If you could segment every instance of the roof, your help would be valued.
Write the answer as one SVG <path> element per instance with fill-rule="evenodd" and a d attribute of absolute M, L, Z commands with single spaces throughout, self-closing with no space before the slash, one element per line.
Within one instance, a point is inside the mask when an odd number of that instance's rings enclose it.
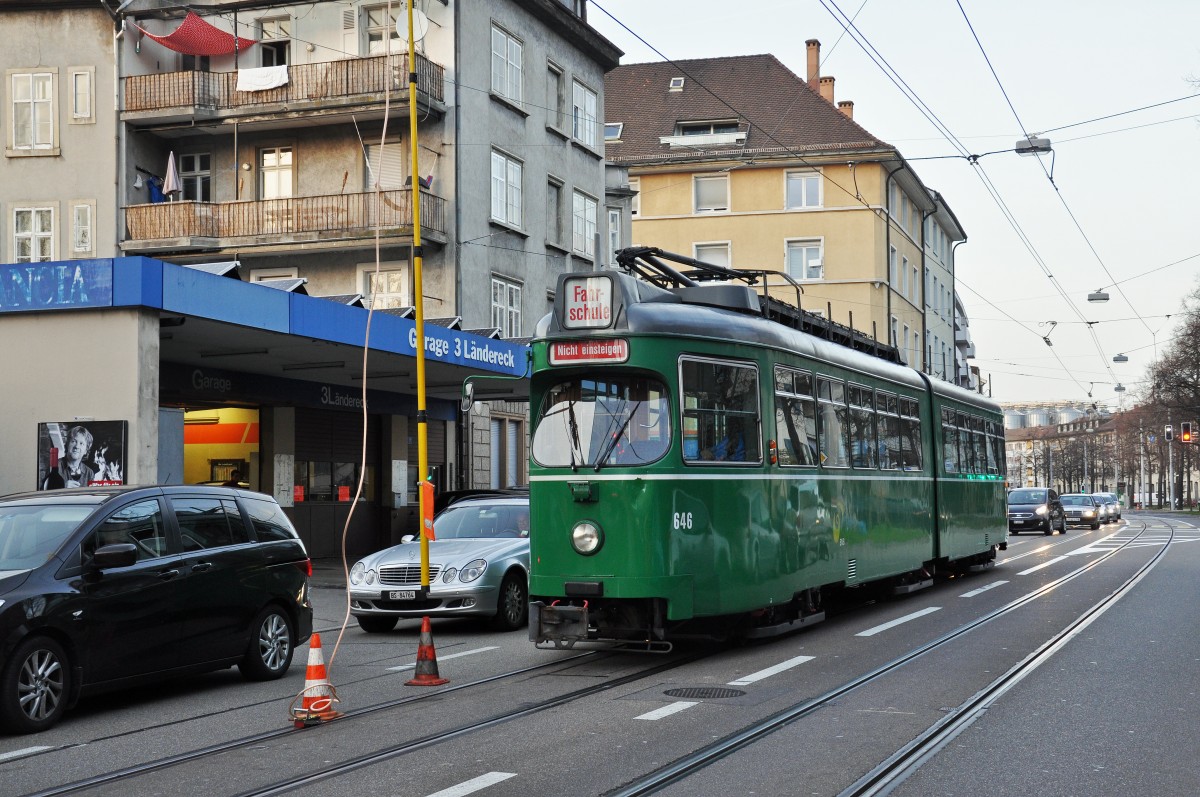
<path fill-rule="evenodd" d="M 715 153 L 765 157 L 805 154 L 888 151 L 895 149 L 871 134 L 831 104 L 773 55 L 742 56 L 622 65 L 605 75 L 605 122 L 624 124 L 620 142 L 605 142 L 606 157 L 611 161 L 630 165 L 712 158 Z M 660 142 L 660 137 L 676 135 L 677 122 L 735 121 L 746 134 L 743 144 L 705 145 L 702 152 L 695 148 L 672 151 L 669 145 Z M 682 90 L 670 91 L 671 79 L 684 77 Z"/>

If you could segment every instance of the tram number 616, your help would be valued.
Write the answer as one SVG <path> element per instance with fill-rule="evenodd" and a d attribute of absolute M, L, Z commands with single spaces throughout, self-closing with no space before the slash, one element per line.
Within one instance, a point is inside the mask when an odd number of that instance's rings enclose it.
<path fill-rule="evenodd" d="M 673 514 L 673 526 L 675 530 L 684 529 L 692 529 L 693 525 L 693 513 L 689 512 L 677 512 Z"/>

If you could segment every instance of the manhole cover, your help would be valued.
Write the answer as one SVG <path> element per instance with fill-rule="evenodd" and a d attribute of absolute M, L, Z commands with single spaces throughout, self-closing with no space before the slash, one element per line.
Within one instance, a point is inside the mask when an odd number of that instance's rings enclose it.
<path fill-rule="evenodd" d="M 668 696 L 677 698 L 710 699 L 739 697 L 746 694 L 743 690 L 717 687 L 689 687 L 667 690 L 664 694 Z"/>

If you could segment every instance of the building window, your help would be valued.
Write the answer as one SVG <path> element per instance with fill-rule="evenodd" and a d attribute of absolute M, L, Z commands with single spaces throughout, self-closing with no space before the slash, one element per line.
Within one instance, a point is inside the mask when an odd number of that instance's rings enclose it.
<path fill-rule="evenodd" d="M 820 207 L 821 203 L 820 190 L 820 174 L 815 172 L 788 172 L 786 176 L 786 209 L 792 209 Z"/>
<path fill-rule="evenodd" d="M 913 265 L 911 269 L 910 292 L 910 299 L 914 305 L 918 303 L 920 288 L 920 281 L 919 270 L 917 266 Z"/>
<path fill-rule="evenodd" d="M 561 183 L 555 180 L 550 180 L 547 185 L 546 214 L 547 233 L 547 242 L 558 245 L 562 245 L 564 236 L 562 206 L 562 194 L 563 188 Z"/>
<path fill-rule="evenodd" d="M 11 80 L 13 149 L 20 150 L 53 149 L 55 141 L 54 74 L 49 72 L 19 73 L 11 75 Z"/>
<path fill-rule="evenodd" d="M 795 280 L 817 280 L 824 279 L 822 249 L 822 244 L 820 240 L 795 240 L 786 242 L 786 271 Z"/>
<path fill-rule="evenodd" d="M 898 279 L 897 260 L 898 254 L 897 250 L 894 246 L 889 248 L 889 271 L 888 275 L 889 283 L 889 287 L 894 290 L 898 289 Z"/>
<path fill-rule="evenodd" d="M 510 338 L 519 337 L 521 333 L 521 294 L 522 288 L 520 284 L 504 279 L 492 276 L 492 298 L 491 302 L 492 316 L 492 325 L 499 329 L 503 338 Z"/>
<path fill-rule="evenodd" d="M 731 244 L 727 242 L 718 242 L 714 243 L 698 243 L 693 245 L 693 255 L 695 259 L 710 264 L 727 268 L 731 266 Z"/>
<path fill-rule="evenodd" d="M 378 272 L 373 264 L 360 266 L 361 292 L 374 309 L 385 309 L 411 307 L 409 271 L 406 264 L 394 263 L 381 263 Z"/>
<path fill-rule="evenodd" d="M 694 178 L 694 213 L 702 213 L 722 212 L 729 210 L 729 187 L 727 174 L 717 176 L 698 176 Z"/>
<path fill-rule="evenodd" d="M 491 62 L 491 86 L 493 93 L 517 104 L 522 103 L 522 44 L 503 30 L 493 26 L 491 39 L 492 43 Z"/>
<path fill-rule="evenodd" d="M 277 280 L 298 279 L 298 269 L 295 267 L 281 267 L 279 268 L 263 268 L 251 269 L 250 274 L 250 283 L 267 282 Z"/>
<path fill-rule="evenodd" d="M 604 126 L 604 140 L 607 142 L 619 142 L 621 139 L 624 123 L 616 123 L 606 122 Z"/>
<path fill-rule="evenodd" d="M 89 204 L 77 204 L 72 206 L 72 253 L 78 256 L 90 253 L 94 250 L 92 231 L 93 206 Z"/>
<path fill-rule="evenodd" d="M 290 35 L 291 21 L 289 16 L 280 18 L 260 20 L 260 49 L 262 66 L 281 66 L 289 63 Z"/>
<path fill-rule="evenodd" d="M 491 181 L 491 215 L 494 220 L 520 227 L 522 222 L 522 163 L 499 152 L 493 151 L 491 158 L 492 162 Z"/>
<path fill-rule="evenodd" d="M 608 249 L 606 262 L 611 264 L 615 263 L 615 253 L 622 248 L 621 233 L 622 214 L 619 208 L 607 208 L 608 224 Z"/>
<path fill-rule="evenodd" d="M 595 257 L 597 226 L 597 201 L 583 193 L 576 191 L 573 198 L 573 251 L 591 258 Z"/>
<path fill-rule="evenodd" d="M 72 106 L 70 122 L 75 124 L 84 123 L 91 123 L 95 122 L 93 89 L 94 81 L 94 67 L 70 68 L 69 73 Z"/>
<path fill-rule="evenodd" d="M 367 51 L 369 55 L 378 55 L 385 54 L 389 48 L 388 41 L 395 42 L 389 46 L 392 52 L 397 52 L 406 49 L 399 44 L 400 36 L 396 29 L 396 12 L 400 5 L 394 4 L 392 15 L 388 15 L 386 6 L 380 6 L 365 9 Z"/>
<path fill-rule="evenodd" d="M 290 198 L 293 194 L 293 155 L 291 147 L 276 147 L 260 150 L 259 166 L 260 178 L 260 199 Z"/>
<path fill-rule="evenodd" d="M 714 135 L 736 133 L 740 131 L 737 121 L 724 121 L 722 122 L 698 122 L 678 123 L 677 128 L 677 134 L 684 136 Z"/>
<path fill-rule="evenodd" d="M 14 234 L 15 262 L 49 261 L 54 259 L 53 234 L 54 236 L 53 219 L 54 213 L 52 207 L 40 208 L 15 208 L 13 226 Z"/>
<path fill-rule="evenodd" d="M 204 202 L 211 201 L 211 157 L 209 153 L 196 153 L 194 154 L 185 154 L 180 157 L 180 168 L 179 172 L 183 190 L 183 199 Z"/>
<path fill-rule="evenodd" d="M 629 178 L 629 187 L 633 194 L 631 198 L 631 212 L 632 216 L 638 216 L 640 211 L 640 178 Z"/>
<path fill-rule="evenodd" d="M 899 293 L 903 296 L 907 296 L 909 293 L 908 276 L 909 272 L 909 262 L 907 257 L 902 257 L 901 260 Z"/>
<path fill-rule="evenodd" d="M 490 487 L 494 489 L 513 487 L 524 482 L 521 465 L 525 458 L 521 449 L 524 436 L 521 420 L 509 418 L 492 418 L 490 427 L 491 447 Z"/>
<path fill-rule="evenodd" d="M 574 82 L 572 109 L 573 124 L 572 133 L 573 138 L 588 147 L 595 148 L 597 144 L 597 96 L 595 92 L 578 82 Z"/>
<path fill-rule="evenodd" d="M 365 162 L 364 177 L 365 191 L 373 192 L 377 181 L 381 191 L 401 189 L 405 187 L 405 167 L 410 154 L 402 142 L 390 142 L 382 145 L 376 144 L 367 145 L 365 149 Z M 378 180 L 374 178 L 378 171 Z"/>
<path fill-rule="evenodd" d="M 564 124 L 565 94 L 563 70 L 554 64 L 548 64 L 547 85 L 547 125 L 557 130 L 562 130 Z"/>

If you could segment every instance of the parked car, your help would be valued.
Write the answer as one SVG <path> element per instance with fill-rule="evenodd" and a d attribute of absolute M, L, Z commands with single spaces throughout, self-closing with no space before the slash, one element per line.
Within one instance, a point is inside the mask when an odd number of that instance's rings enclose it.
<path fill-rule="evenodd" d="M 421 594 L 419 539 L 412 538 L 359 560 L 350 571 L 351 612 L 362 629 L 370 634 L 391 631 L 401 618 L 442 617 L 488 617 L 501 630 L 517 630 L 528 622 L 529 502 L 528 494 L 461 498 L 434 517 L 435 540 L 429 542 L 429 594 Z"/>
<path fill-rule="evenodd" d="M 191 485 L 167 487 L 89 487 L 20 494 L 0 498 L 0 727 L 13 732 L 36 732 L 52 727 L 81 696 L 173 676 L 237 666 L 248 680 L 276 680 L 288 671 L 296 645 L 307 641 L 312 629 L 312 611 L 307 588 L 312 565 L 296 532 L 272 497 L 233 489 Z"/>
<path fill-rule="evenodd" d="M 1098 499 L 1103 501 L 1106 505 L 1108 522 L 1117 522 L 1121 520 L 1122 516 L 1122 509 L 1120 500 L 1115 493 L 1108 492 L 1101 492 L 1092 494 Z"/>
<path fill-rule="evenodd" d="M 1065 509 L 1067 525 L 1087 525 L 1094 530 L 1098 529 L 1107 516 L 1106 509 L 1103 501 L 1099 497 L 1089 494 L 1063 494 L 1060 499 Z"/>
<path fill-rule="evenodd" d="M 1007 512 L 1009 532 L 1013 535 L 1025 530 L 1040 530 L 1049 536 L 1056 528 L 1066 533 L 1066 517 L 1064 508 L 1056 491 L 1047 488 L 1034 487 L 1009 490 Z"/>

